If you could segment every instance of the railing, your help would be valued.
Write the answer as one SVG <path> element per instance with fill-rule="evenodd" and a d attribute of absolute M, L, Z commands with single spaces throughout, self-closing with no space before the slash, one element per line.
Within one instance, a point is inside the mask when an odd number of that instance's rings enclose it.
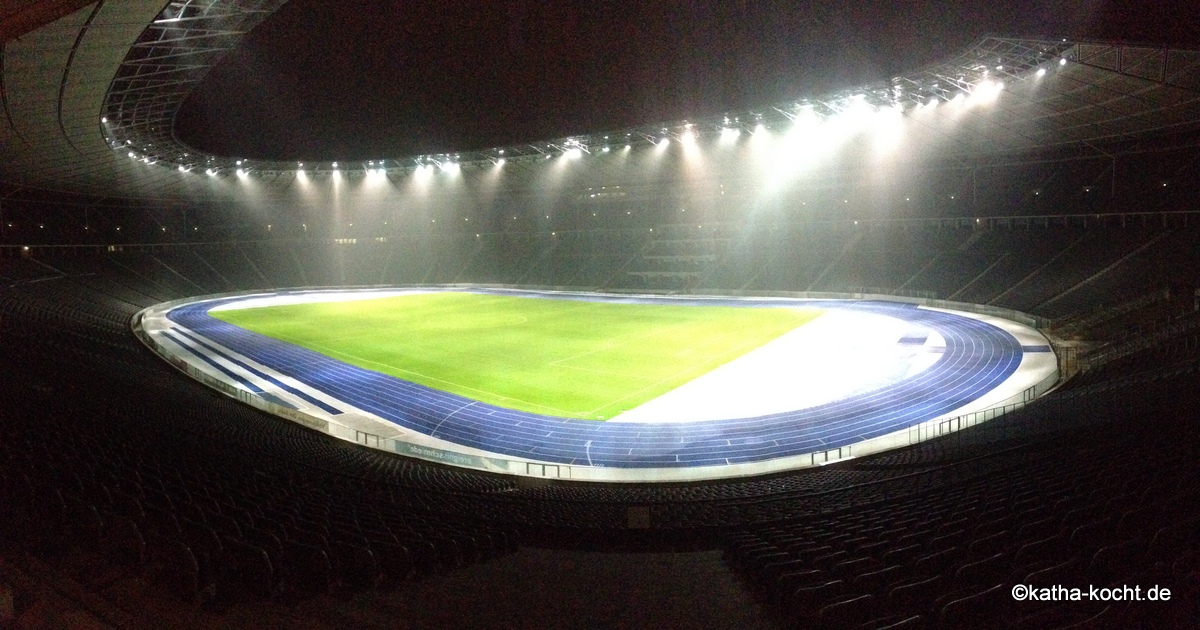
<path fill-rule="evenodd" d="M 890 295 L 896 297 L 906 297 L 928 299 L 938 299 L 937 293 L 933 291 L 898 289 L 893 289 L 877 287 L 852 287 L 842 287 L 847 293 L 865 294 Z"/>
<path fill-rule="evenodd" d="M 1139 335 L 1129 339 L 1122 340 L 1104 347 L 1097 352 L 1085 357 L 1081 361 L 1080 369 L 1085 372 L 1105 364 L 1152 347 L 1163 341 L 1187 332 L 1200 329 L 1200 315 L 1191 314 L 1157 326 L 1148 334 Z"/>

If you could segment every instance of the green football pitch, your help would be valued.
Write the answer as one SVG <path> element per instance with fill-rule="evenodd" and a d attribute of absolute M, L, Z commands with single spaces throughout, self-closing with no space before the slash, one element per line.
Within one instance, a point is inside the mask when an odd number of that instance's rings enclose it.
<path fill-rule="evenodd" d="M 748 352 L 817 317 L 822 311 L 811 308 L 754 308 L 633 304 L 454 292 L 430 292 L 354 301 L 273 306 L 211 312 L 212 317 L 311 350 L 347 363 L 501 407 L 565 417 L 604 420 L 646 402 Z"/>

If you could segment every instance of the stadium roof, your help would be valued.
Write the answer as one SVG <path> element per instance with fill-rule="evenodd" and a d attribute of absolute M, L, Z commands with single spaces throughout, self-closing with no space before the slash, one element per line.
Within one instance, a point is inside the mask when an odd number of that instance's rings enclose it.
<path fill-rule="evenodd" d="M 199 171 L 225 176 L 240 168 L 249 173 L 295 172 L 299 163 L 207 154 L 178 141 L 173 120 L 188 95 L 245 34 L 287 0 L 198 0 L 169 2 L 164 9 L 162 0 L 110 0 L 86 7 L 4 44 L 0 58 L 0 94 L 4 117 L 0 124 L 0 176 L 7 196 L 25 189 L 60 191 L 109 198 L 173 202 L 203 200 L 206 189 L 195 182 Z M 660 122 L 639 127 L 456 154 L 380 156 L 376 162 L 344 164 L 340 168 L 382 168 L 405 173 L 425 164 L 491 164 L 499 159 L 520 160 L 573 151 L 585 154 L 612 144 L 651 145 L 666 139 L 703 138 L 729 128 L 783 130 L 802 118 L 825 119 L 863 106 L 900 112 L 911 120 L 909 135 L 939 147 L 939 157 L 964 158 L 1073 146 L 1102 152 L 1105 144 L 1200 128 L 1200 51 L 1060 40 L 1052 41 L 988 37 L 951 59 L 880 82 L 797 102 L 780 103 L 704 119 Z M 950 124 L 917 119 L 916 112 L 939 103 L 986 92 L 1003 95 L 987 107 L 965 110 Z M 338 168 L 332 159 L 302 166 L 313 172 Z"/>

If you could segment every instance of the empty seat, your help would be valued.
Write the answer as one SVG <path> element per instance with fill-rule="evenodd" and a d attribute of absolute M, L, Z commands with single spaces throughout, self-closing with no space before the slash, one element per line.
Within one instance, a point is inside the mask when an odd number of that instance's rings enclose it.
<path fill-rule="evenodd" d="M 333 570 L 326 552 L 319 548 L 292 541 L 283 541 L 279 571 L 280 591 L 289 596 L 304 597 L 329 593 L 333 580 Z"/>
<path fill-rule="evenodd" d="M 838 601 L 826 605 L 820 609 L 817 618 L 818 627 L 839 628 L 851 628 L 876 617 L 877 613 L 876 597 L 870 594 L 863 594 L 843 598 Z"/>
<path fill-rule="evenodd" d="M 137 525 L 130 518 L 119 516 L 115 516 L 108 521 L 104 532 L 101 545 L 106 558 L 115 565 L 127 568 L 140 568 L 146 560 L 146 545 L 143 537 Z"/>
<path fill-rule="evenodd" d="M 175 540 L 156 534 L 148 534 L 149 576 L 154 582 L 161 585 L 171 594 L 182 601 L 189 603 L 198 603 L 204 599 L 199 565 L 190 548 L 180 540 Z"/>
<path fill-rule="evenodd" d="M 268 555 L 262 548 L 238 540 L 226 538 L 224 542 L 222 590 L 235 598 L 243 597 L 265 599 L 273 597 L 275 593 L 275 572 Z"/>

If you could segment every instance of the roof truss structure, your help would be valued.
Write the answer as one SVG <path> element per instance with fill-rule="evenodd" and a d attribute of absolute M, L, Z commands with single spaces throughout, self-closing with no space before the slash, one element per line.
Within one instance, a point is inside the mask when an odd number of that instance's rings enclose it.
<path fill-rule="evenodd" d="M 896 109 L 909 119 L 916 139 L 938 146 L 937 158 L 961 163 L 1002 159 L 1059 149 L 1103 154 L 1115 145 L 1135 143 L 1176 131 L 1200 131 L 1200 52 L 1114 44 L 987 37 L 948 60 L 889 79 L 820 96 L 693 120 L 680 120 L 467 152 L 379 157 L 375 160 L 335 162 L 333 158 L 309 163 L 206 154 L 179 141 L 174 134 L 174 120 L 186 98 L 249 31 L 287 0 L 170 0 L 104 0 L 5 44 L 0 50 L 0 173 L 7 187 L 53 189 L 112 197 L 180 202 L 201 193 L 179 172 L 270 174 L 368 169 L 404 174 L 423 166 L 487 166 L 502 160 L 520 163 L 569 152 L 587 155 L 621 147 L 644 147 L 670 140 L 713 137 L 725 130 L 781 132 L 803 115 L 828 120 L 859 106 Z M 974 109 L 953 124 L 919 123 L 917 111 L 970 95 L 989 85 L 1002 91 L 994 106 Z"/>

